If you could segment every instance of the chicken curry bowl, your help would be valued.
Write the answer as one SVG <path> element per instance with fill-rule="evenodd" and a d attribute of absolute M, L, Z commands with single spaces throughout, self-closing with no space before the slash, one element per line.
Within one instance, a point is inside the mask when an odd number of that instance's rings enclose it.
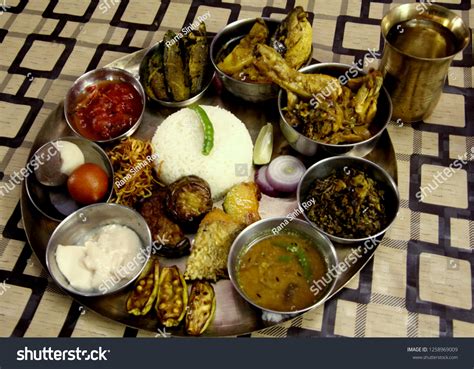
<path fill-rule="evenodd" d="M 257 18 L 247 33 L 236 37 L 232 37 L 219 51 L 216 58 L 217 68 L 228 76 L 243 82 L 256 83 L 268 83 L 272 81 L 265 75 L 260 72 L 258 68 L 254 65 L 255 55 L 258 46 L 262 45 L 266 45 L 273 48 L 288 64 L 292 68 L 296 70 L 306 64 L 311 57 L 312 51 L 312 30 L 307 13 L 299 6 L 293 9 L 280 23 L 277 22 L 278 26 L 267 18 Z"/>

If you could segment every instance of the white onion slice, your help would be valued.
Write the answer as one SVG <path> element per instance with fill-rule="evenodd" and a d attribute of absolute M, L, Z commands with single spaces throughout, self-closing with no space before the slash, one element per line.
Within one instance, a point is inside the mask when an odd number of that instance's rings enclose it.
<path fill-rule="evenodd" d="M 269 183 L 267 179 L 267 174 L 268 166 L 261 166 L 263 167 L 259 168 L 255 175 L 255 181 L 259 188 L 261 192 L 269 196 L 274 197 L 278 197 L 278 191 L 275 190 Z"/>
<path fill-rule="evenodd" d="M 270 163 L 266 172 L 266 177 L 269 183 L 275 190 L 283 192 L 294 192 L 297 188 L 298 184 L 306 169 L 303 163 L 295 157 L 288 155 L 283 155 L 276 158 Z"/>

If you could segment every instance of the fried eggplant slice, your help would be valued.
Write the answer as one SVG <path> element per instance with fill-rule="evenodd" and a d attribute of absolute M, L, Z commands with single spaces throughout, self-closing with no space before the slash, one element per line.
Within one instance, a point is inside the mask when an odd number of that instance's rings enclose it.
<path fill-rule="evenodd" d="M 157 315 L 162 325 L 166 327 L 173 327 L 178 325 L 184 317 L 188 300 L 187 290 L 187 286 L 185 281 L 177 266 L 163 267 L 159 280 L 159 290 L 155 308 Z"/>
<path fill-rule="evenodd" d="M 187 261 L 185 274 L 185 278 L 191 280 L 199 280 L 201 279 L 214 281 L 228 276 L 227 267 L 227 260 L 230 248 L 234 240 L 243 228 L 243 225 L 237 222 L 229 215 L 220 209 L 215 208 L 204 217 L 199 226 L 190 255 Z"/>
<path fill-rule="evenodd" d="M 166 188 L 160 188 L 150 197 L 143 200 L 138 208 L 139 212 L 143 216 L 149 227 L 152 234 L 153 241 L 155 246 L 153 250 L 157 255 L 173 258 L 180 257 L 189 254 L 190 248 L 190 242 L 179 225 L 169 218 L 165 210 L 166 197 L 168 192 Z"/>
<path fill-rule="evenodd" d="M 223 207 L 224 211 L 232 217 L 237 222 L 246 226 L 247 226 L 261 219 L 258 211 L 259 207 L 259 202 L 261 195 L 257 185 L 253 182 L 244 182 L 233 186 L 224 199 Z"/>
<path fill-rule="evenodd" d="M 167 210 L 173 218 L 175 220 L 189 229 L 195 232 L 200 221 L 204 216 L 208 212 L 212 209 L 213 202 L 212 201 L 211 191 L 208 183 L 198 176 L 190 175 L 181 178 L 169 185 L 166 204 Z"/>
<path fill-rule="evenodd" d="M 185 319 L 185 327 L 187 335 L 198 336 L 203 334 L 210 324 L 215 313 L 216 307 L 216 298 L 214 290 L 211 284 L 206 281 L 195 281 L 192 286 Z"/>
<path fill-rule="evenodd" d="M 171 31 L 167 31 L 162 42 L 166 45 L 164 48 L 164 68 L 166 81 L 170 97 L 175 101 L 182 101 L 188 99 L 190 96 L 190 90 L 187 84 L 187 79 L 186 75 L 183 54 L 182 56 L 181 42 L 173 39 L 177 36 Z"/>
<path fill-rule="evenodd" d="M 164 44 L 162 41 L 158 46 L 156 50 L 149 58 L 148 62 L 147 67 L 144 74 L 144 81 L 145 91 L 149 97 L 156 99 L 165 100 L 169 100 L 165 78 L 164 69 Z"/>
<path fill-rule="evenodd" d="M 197 95 L 202 89 L 204 76 L 208 62 L 209 46 L 206 31 L 206 27 L 204 23 L 201 23 L 198 29 L 188 34 L 184 41 L 186 49 L 186 55 L 187 67 L 191 84 L 190 87 L 190 91 L 191 95 Z"/>
<path fill-rule="evenodd" d="M 147 264 L 144 270 L 141 274 L 136 284 L 134 289 L 130 294 L 127 300 L 126 305 L 127 312 L 130 314 L 140 316 L 146 315 L 151 309 L 158 294 L 159 282 L 159 275 L 160 267 L 158 259 L 152 257 Z"/>

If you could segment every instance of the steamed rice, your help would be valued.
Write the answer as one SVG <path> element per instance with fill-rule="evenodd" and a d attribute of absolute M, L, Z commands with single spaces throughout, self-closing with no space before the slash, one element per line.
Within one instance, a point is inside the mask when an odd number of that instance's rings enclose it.
<path fill-rule="evenodd" d="M 214 127 L 214 145 L 209 155 L 205 156 L 202 152 L 204 133 L 201 121 L 195 112 L 188 108 L 182 109 L 166 118 L 158 128 L 152 140 L 154 152 L 158 156 L 154 164 L 160 178 L 165 184 L 169 184 L 186 175 L 197 175 L 209 183 L 212 195 L 215 200 L 221 198 L 234 185 L 252 178 L 253 174 L 252 163 L 253 145 L 249 132 L 245 126 L 238 118 L 228 111 L 218 107 L 202 105 Z"/>

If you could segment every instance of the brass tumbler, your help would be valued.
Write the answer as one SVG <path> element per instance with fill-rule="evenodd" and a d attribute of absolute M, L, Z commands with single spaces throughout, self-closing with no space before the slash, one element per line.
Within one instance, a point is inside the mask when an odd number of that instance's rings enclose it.
<path fill-rule="evenodd" d="M 456 54 L 460 52 L 468 45 L 470 38 L 469 29 L 460 17 L 444 7 L 427 3 L 413 3 L 400 5 L 390 10 L 383 18 L 381 24 L 381 30 L 385 43 L 380 69 L 384 75 L 384 84 L 391 97 L 393 105 L 393 118 L 400 119 L 405 122 L 412 122 L 425 119 L 431 115 L 440 98 L 450 65 Z"/>

